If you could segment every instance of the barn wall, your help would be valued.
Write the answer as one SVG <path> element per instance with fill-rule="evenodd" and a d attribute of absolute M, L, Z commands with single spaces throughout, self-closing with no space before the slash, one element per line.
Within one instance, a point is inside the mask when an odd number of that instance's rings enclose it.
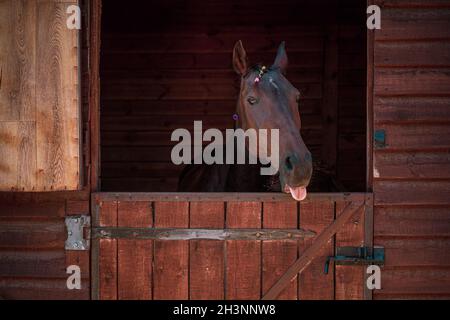
<path fill-rule="evenodd" d="M 89 214 L 90 187 L 86 182 L 82 191 L 64 192 L 31 193 L 17 192 L 0 192 L 0 299 L 89 299 L 90 295 L 89 266 L 89 252 L 64 251 L 64 245 L 67 235 L 64 220 L 65 216 L 72 215 Z M 83 138 L 83 148 L 84 182 L 89 181 L 90 154 L 88 141 L 89 133 L 89 77 L 88 62 L 89 46 L 87 34 L 88 30 L 88 13 L 86 1 L 80 1 L 83 13 L 82 42 L 82 62 Z M 66 286 L 66 267 L 73 264 L 79 265 L 81 269 L 82 281 L 82 290 L 68 290 Z"/>
<path fill-rule="evenodd" d="M 373 168 L 375 201 L 375 244 L 386 246 L 386 265 L 382 274 L 382 290 L 375 292 L 375 299 L 394 298 L 450 298 L 450 98 L 450 1 L 399 0 L 393 1 L 376 1 L 382 7 L 382 29 L 375 32 L 374 53 L 374 130 L 386 130 L 386 148 L 375 148 Z"/>
<path fill-rule="evenodd" d="M 324 1 L 331 10 L 324 10 L 321 1 L 263 0 L 256 5 L 251 2 L 215 0 L 207 3 L 203 1 L 151 1 L 131 7 L 140 9 L 124 12 L 121 3 L 104 3 L 101 73 L 102 82 L 101 123 L 102 164 L 101 181 L 103 191 L 175 191 L 181 166 L 172 165 L 169 152 L 174 143 L 170 141 L 170 133 L 177 128 L 192 129 L 194 120 L 202 120 L 205 127 L 232 128 L 240 80 L 231 67 L 231 54 L 234 43 L 241 38 L 252 63 L 272 63 L 279 43 L 285 39 L 290 64 L 287 77 L 301 92 L 300 112 L 302 117 L 302 134 L 315 159 L 316 167 L 331 167 L 350 190 L 365 191 L 365 30 L 365 9 L 362 1 Z"/>

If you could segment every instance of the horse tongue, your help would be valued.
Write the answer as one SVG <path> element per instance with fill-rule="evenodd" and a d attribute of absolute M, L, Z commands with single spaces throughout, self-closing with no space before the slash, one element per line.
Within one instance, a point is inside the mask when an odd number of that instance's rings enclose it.
<path fill-rule="evenodd" d="M 291 194 L 294 199 L 298 201 L 301 201 L 305 199 L 307 195 L 307 192 L 305 187 L 297 187 L 291 188 L 293 187 L 288 187 Z"/>

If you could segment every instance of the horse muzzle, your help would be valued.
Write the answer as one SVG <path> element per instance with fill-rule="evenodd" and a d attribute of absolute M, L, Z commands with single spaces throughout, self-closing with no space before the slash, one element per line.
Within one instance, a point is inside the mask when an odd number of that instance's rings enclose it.
<path fill-rule="evenodd" d="M 281 179 L 283 191 L 287 193 L 291 193 L 292 197 L 297 201 L 301 201 L 305 199 L 307 195 L 307 191 L 306 189 L 310 182 L 312 174 L 312 158 L 311 154 L 308 150 L 302 158 L 296 153 L 288 153 L 284 158 L 281 169 Z"/>

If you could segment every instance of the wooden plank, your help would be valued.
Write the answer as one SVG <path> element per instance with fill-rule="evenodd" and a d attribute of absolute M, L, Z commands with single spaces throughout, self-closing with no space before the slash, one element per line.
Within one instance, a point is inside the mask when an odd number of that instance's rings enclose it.
<path fill-rule="evenodd" d="M 89 201 L 83 200 L 69 200 L 67 201 L 66 202 L 66 215 L 88 215 L 90 214 Z"/>
<path fill-rule="evenodd" d="M 225 300 L 259 300 L 261 296 L 261 241 L 236 241 L 226 241 L 226 279 Z M 262 224 L 261 216 L 262 212 L 262 204 L 259 202 L 227 202 L 226 213 L 226 228 L 261 228 Z"/>
<path fill-rule="evenodd" d="M 450 4 L 448 0 L 374 0 L 374 3 L 381 5 L 386 8 L 441 8 L 450 7 Z"/>
<path fill-rule="evenodd" d="M 374 198 L 373 194 L 368 194 L 364 202 L 364 228 L 363 226 L 364 232 L 364 246 L 369 248 L 368 253 L 373 255 L 374 241 L 374 226 L 375 222 L 374 217 Z M 368 300 L 373 300 L 373 290 L 369 289 L 367 285 L 367 281 L 370 276 L 367 272 L 367 268 L 364 274 L 363 279 L 363 284 L 364 290 L 363 299 Z"/>
<path fill-rule="evenodd" d="M 17 278 L 63 278 L 67 279 L 66 268 L 66 258 L 65 253 L 60 246 L 57 250 L 38 250 L 34 251 L 28 250 L 0 250 L 0 273 L 2 277 Z M 82 276 L 86 279 L 89 273 L 82 273 Z"/>
<path fill-rule="evenodd" d="M 178 178 L 125 178 L 121 177 L 119 178 L 106 178 L 102 179 L 102 189 L 105 191 L 118 191 L 137 192 L 141 191 L 154 192 L 164 192 L 162 191 L 176 192 L 177 190 Z"/>
<path fill-rule="evenodd" d="M 7 0 L 0 3 L 0 111 L 0 121 L 21 120 L 35 120 L 36 112 L 36 94 L 35 77 L 36 59 L 35 55 L 36 51 L 36 1 L 21 1 Z"/>
<path fill-rule="evenodd" d="M 429 41 L 411 42 L 375 42 L 375 67 L 446 67 L 450 66 L 450 43 L 445 41 Z"/>
<path fill-rule="evenodd" d="M 55 249 L 64 247 L 64 243 L 67 238 L 66 230 L 62 219 L 47 219 L 49 220 L 27 218 L 26 220 L 20 220 L 0 219 L 0 248 L 17 249 L 37 249 L 42 250 Z"/>
<path fill-rule="evenodd" d="M 35 134 L 35 121 L 0 121 L 0 136 L 2 139 L 2 146 L 0 149 L 0 173 L 2 177 L 0 184 L 0 190 L 7 191 L 31 191 L 36 189 L 36 165 L 35 161 L 36 157 L 36 147 L 34 138 Z"/>
<path fill-rule="evenodd" d="M 140 201 L 179 202 L 194 201 L 198 202 L 203 201 L 211 201 L 215 202 L 219 201 L 252 202 L 295 202 L 290 195 L 283 193 L 242 193 L 226 192 L 208 193 L 170 192 L 132 192 L 100 192 L 92 194 L 94 198 L 99 201 L 116 200 Z M 309 193 L 307 197 L 303 202 L 318 201 L 364 201 L 367 193 Z"/>
<path fill-rule="evenodd" d="M 378 246 L 384 246 L 386 258 L 385 268 L 407 267 L 411 269 L 418 267 L 429 267 L 446 268 L 450 267 L 450 240 L 445 238 L 439 238 L 436 236 L 428 239 L 412 238 L 403 238 L 399 237 L 391 238 L 382 238 L 378 237 L 376 241 Z"/>
<path fill-rule="evenodd" d="M 450 295 L 443 293 L 445 294 L 426 294 L 414 293 L 412 294 L 378 294 L 376 295 L 374 300 L 450 300 Z"/>
<path fill-rule="evenodd" d="M 215 115 L 230 116 L 235 112 L 236 106 L 236 99 L 232 97 L 227 98 L 229 99 L 212 101 L 208 100 L 178 100 L 172 101 L 166 100 L 154 101 L 131 99 L 133 100 L 105 100 L 102 104 L 102 114 L 106 116 L 133 116 L 156 115 L 162 116 L 201 115 Z M 301 114 L 320 114 L 322 100 L 317 99 L 303 99 L 301 103 Z M 298 71 L 305 73 L 302 69 Z M 104 140 L 110 140 L 105 137 Z M 316 82 L 320 82 L 319 78 Z"/>
<path fill-rule="evenodd" d="M 450 217 L 448 207 L 404 207 L 382 206 L 377 206 L 374 210 L 376 223 L 374 232 L 377 239 L 384 237 L 420 237 L 424 238 L 441 237 L 450 237 Z"/>
<path fill-rule="evenodd" d="M 345 223 L 361 206 L 348 205 L 332 224 L 327 227 L 317 238 L 311 246 L 303 252 L 302 256 L 293 263 L 288 269 L 275 283 L 263 297 L 262 300 L 274 300 L 292 280 L 308 266 L 318 253 L 321 248 L 332 238 Z"/>
<path fill-rule="evenodd" d="M 215 229 L 205 228 L 201 229 L 197 228 L 142 228 L 122 227 L 102 228 L 94 228 L 90 236 L 95 239 L 103 238 L 108 239 L 136 239 L 149 240 L 149 239 L 170 241 L 179 240 L 248 240 L 294 240 L 314 237 L 315 233 L 311 231 L 299 229 L 262 229 L 258 228 L 248 229 Z M 203 206 L 208 206 L 208 202 L 202 202 Z"/>
<path fill-rule="evenodd" d="M 85 287 L 80 290 L 68 290 L 67 288 L 66 279 L 41 279 L 37 278 L 33 279 L 16 279 L 0 278 L 0 288 L 2 288 L 0 294 L 1 298 L 7 300 L 32 300 L 30 299 L 39 300 L 89 300 L 89 291 L 87 287 Z"/>
<path fill-rule="evenodd" d="M 91 252 L 88 250 L 84 251 L 65 251 L 65 272 L 68 266 L 75 265 L 80 267 L 81 279 L 81 290 L 88 293 L 88 298 L 91 291 L 91 265 L 90 256 Z M 67 280 L 68 275 L 66 271 L 66 273 L 63 277 Z"/>
<path fill-rule="evenodd" d="M 373 149 L 374 116 L 375 112 L 374 99 L 374 85 L 375 81 L 374 76 L 375 72 L 374 63 L 374 54 L 375 30 L 367 30 L 367 38 L 366 42 L 367 48 L 366 56 L 367 62 L 366 85 L 366 149 L 365 155 L 366 161 L 366 190 L 371 192 L 373 184 L 373 156 L 374 158 Z M 375 0 L 368 0 L 367 5 L 372 5 Z"/>
<path fill-rule="evenodd" d="M 396 8 L 382 9 L 382 28 L 375 33 L 375 40 L 417 40 L 440 39 L 450 39 L 450 8 Z"/>
<path fill-rule="evenodd" d="M 156 35 L 151 33 L 137 34 L 109 33 L 104 36 L 103 44 L 105 52 L 134 52 L 163 53 L 167 52 L 194 53 L 229 53 L 236 41 L 235 35 L 231 34 L 219 33 L 214 35 L 198 34 L 186 34 L 172 35 L 165 33 Z M 321 52 L 323 49 L 323 40 L 318 36 L 306 36 L 302 34 L 302 29 L 298 27 L 298 33 L 294 35 L 272 34 L 267 34 L 262 37 L 255 37 L 251 34 L 244 34 L 240 38 L 245 45 L 246 51 L 250 54 L 254 52 L 261 51 L 276 53 L 276 45 L 283 41 L 289 44 L 289 52 Z"/>
<path fill-rule="evenodd" d="M 199 53 L 195 54 L 191 53 L 174 53 L 170 52 L 162 53 L 134 53 L 130 52 L 122 53 L 112 53 L 106 52 L 102 57 L 105 69 L 112 70 L 122 69 L 135 70 L 162 68 L 167 69 L 229 69 L 229 63 L 230 59 L 229 52 L 223 53 Z M 322 64 L 322 54 L 319 52 L 294 52 L 289 55 L 292 67 L 320 67 Z M 265 61 L 272 62 L 274 58 L 274 53 L 265 51 L 256 53 L 251 57 L 256 61 Z"/>
<path fill-rule="evenodd" d="M 379 152 L 385 150 L 387 151 L 402 150 L 420 151 L 433 150 L 447 151 L 450 146 L 450 126 L 447 124 L 421 124 L 418 123 L 407 125 L 395 124 L 390 124 L 378 125 L 376 129 L 385 131 L 386 137 L 386 147 L 378 149 L 374 152 Z"/>
<path fill-rule="evenodd" d="M 267 241 L 262 244 L 262 292 L 266 294 L 270 288 L 274 285 L 281 275 L 285 273 L 289 266 L 293 264 L 297 258 L 297 242 L 285 240 L 283 241 Z M 263 228 L 294 228 L 298 226 L 298 206 L 297 202 L 282 202 L 278 203 L 270 202 L 263 202 Z M 292 277 L 289 284 L 281 291 L 279 296 L 273 297 L 282 300 L 297 300 L 297 277 Z"/>
<path fill-rule="evenodd" d="M 90 7 L 89 8 L 90 13 L 89 18 L 89 37 L 85 37 L 89 39 L 89 85 L 89 113 L 90 125 L 89 129 L 90 175 L 89 179 L 92 191 L 97 191 L 100 186 L 99 175 L 100 177 L 100 74 L 100 57 L 101 35 L 101 28 L 102 0 L 93 0 L 89 2 Z"/>
<path fill-rule="evenodd" d="M 198 24 L 184 25 L 184 28 L 177 28 L 169 25 L 165 30 L 165 35 L 179 37 L 180 35 L 203 34 L 211 35 L 212 34 L 219 34 L 234 35 L 239 34 L 245 36 L 257 34 L 267 34 L 280 36 L 291 36 L 300 35 L 304 36 L 317 35 L 323 35 L 324 31 L 323 27 L 319 26 L 315 24 L 293 27 L 294 24 L 290 25 L 282 24 L 273 24 L 269 30 L 264 24 L 247 25 L 236 24 L 229 20 L 228 23 L 220 24 L 214 24 L 214 29 L 210 25 Z M 123 28 L 118 28 L 115 22 L 114 16 L 108 19 L 109 16 L 105 16 L 105 32 L 113 37 L 123 32 Z M 124 24 L 127 21 L 132 21 L 137 23 L 136 18 L 136 12 L 130 15 L 124 15 Z M 154 4 L 151 8 L 156 12 L 158 18 L 162 17 L 155 10 Z M 242 5 L 242 2 L 234 2 L 235 6 Z M 142 26 L 137 26 L 138 30 L 142 31 L 146 29 L 141 27 Z M 148 22 L 144 25 L 148 27 Z"/>
<path fill-rule="evenodd" d="M 26 202 L 32 205 L 36 205 L 40 202 L 44 203 L 55 202 L 64 202 L 68 199 L 73 200 L 90 200 L 90 194 L 89 189 L 85 188 L 81 190 L 76 192 L 70 191 L 48 192 L 18 192 L 14 193 L 10 192 L 0 192 L 0 198 L 1 202 L 5 204 L 18 203 L 18 205 L 25 205 Z"/>
<path fill-rule="evenodd" d="M 327 107 L 322 108 L 323 130 L 322 158 L 331 174 L 336 174 L 338 123 L 338 56 L 338 43 L 337 39 L 338 35 L 338 30 L 336 26 L 330 27 L 325 46 L 324 86 L 323 99 L 323 105 Z M 332 11 L 333 9 L 333 4 L 329 4 Z M 337 8 L 337 3 L 335 0 L 334 5 Z"/>
<path fill-rule="evenodd" d="M 450 97 L 375 97 L 375 106 L 376 112 L 374 116 L 377 123 L 401 123 L 420 122 L 418 123 L 432 122 L 437 123 L 450 121 L 450 108 L 448 107 L 450 103 Z"/>
<path fill-rule="evenodd" d="M 152 280 L 153 240 L 140 240 L 118 239 L 118 300 L 150 300 L 152 297 Z M 118 205 L 118 227 L 152 227 L 153 223 L 152 202 L 143 202 L 121 201 Z"/>
<path fill-rule="evenodd" d="M 420 180 L 418 181 L 374 181 L 375 205 L 445 205 L 450 205 L 450 199 L 448 196 L 450 192 L 450 181 L 434 181 Z"/>
<path fill-rule="evenodd" d="M 217 85 L 227 85 L 234 84 L 237 76 L 231 68 L 221 69 L 212 69 L 208 68 L 202 69 L 185 69 L 167 69 L 163 68 L 153 69 L 148 69 L 142 68 L 136 71 L 128 69 L 108 69 L 102 70 L 102 74 L 108 77 L 102 81 L 102 87 L 108 87 L 113 85 L 122 87 L 125 89 L 139 85 L 142 87 L 148 87 L 161 85 L 173 87 L 180 86 L 195 86 L 212 84 Z M 289 81 L 294 84 L 306 84 L 321 83 L 323 76 L 321 67 L 307 66 L 298 66 L 289 69 L 290 72 Z M 228 97 L 223 100 L 232 100 L 233 97 Z"/>
<path fill-rule="evenodd" d="M 225 3 L 227 2 L 202 4 L 198 2 L 194 2 L 188 6 L 174 6 L 170 8 L 170 16 L 179 18 L 175 20 L 164 20 L 165 15 L 160 14 L 168 9 L 166 6 L 155 3 L 151 7 L 142 5 L 139 10 L 130 14 L 124 14 L 124 25 L 129 25 L 128 29 L 135 30 L 145 30 L 150 27 L 157 28 L 164 21 L 164 30 L 168 30 L 174 33 L 182 22 L 185 27 L 181 32 L 186 32 L 185 28 L 192 32 L 200 34 L 215 33 L 223 26 L 228 27 L 227 30 L 243 30 L 242 26 L 247 26 L 270 33 L 272 32 L 272 28 L 267 28 L 267 22 L 270 21 L 276 31 L 278 26 L 286 28 L 286 26 L 296 25 L 300 21 L 307 25 L 321 25 L 330 19 L 334 12 L 323 12 L 322 7 L 312 3 L 308 1 L 305 5 L 300 4 L 296 2 L 269 3 L 261 4 L 257 6 L 252 6 L 247 3 L 237 2 Z M 108 18 L 109 30 L 116 32 L 122 31 L 123 29 L 114 24 L 116 20 Z M 277 15 L 271 15 L 268 21 L 267 13 L 277 12 Z M 137 18 L 149 17 L 147 23 Z M 310 28 L 315 31 L 320 28 L 316 26 Z M 142 15 L 143 12 L 148 12 L 152 9 L 150 13 Z M 240 27 L 233 28 L 235 25 Z"/>
<path fill-rule="evenodd" d="M 422 95 L 426 96 L 439 95 L 450 95 L 450 73 L 448 68 L 394 68 L 377 68 L 375 71 L 375 77 L 374 94 L 382 96 L 413 96 Z"/>
<path fill-rule="evenodd" d="M 209 240 L 194 240 L 189 243 L 190 252 L 189 277 L 189 298 L 195 300 L 203 300 L 207 299 L 214 300 L 222 300 L 224 296 L 224 242 L 213 241 Z M 190 228 L 223 228 L 225 213 L 224 202 L 190 202 Z"/>
<path fill-rule="evenodd" d="M 357 266 L 335 265 L 335 298 L 338 300 L 361 300 L 364 298 L 365 278 L 365 266 Z M 336 234 L 335 244 L 336 248 L 349 246 L 354 247 L 360 247 L 364 246 L 364 242 L 365 236 L 364 232 L 365 228 L 365 208 L 362 207 L 354 213 L 354 214 L 340 229 Z M 336 202 L 336 208 L 337 218 L 343 211 L 343 209 L 349 204 L 344 202 Z"/>
<path fill-rule="evenodd" d="M 12 197 L 5 197 L 0 199 L 0 217 L 5 218 L 9 217 L 17 219 L 39 217 L 44 217 L 48 219 L 55 218 L 60 218 L 65 216 L 65 201 L 59 201 L 56 199 L 53 201 L 44 200 L 40 201 L 24 201 L 20 199 L 16 199 Z"/>
<path fill-rule="evenodd" d="M 119 163 L 115 162 L 107 162 L 102 164 L 102 172 L 103 176 L 107 176 L 111 178 L 121 178 L 128 177 L 130 178 L 146 176 L 158 178 L 169 176 L 179 176 L 183 170 L 184 166 L 176 166 L 171 163 L 157 162 L 156 163 L 128 162 Z"/>
<path fill-rule="evenodd" d="M 415 294 L 426 295 L 448 295 L 450 286 L 450 268 L 421 268 L 408 268 L 382 269 L 381 290 L 377 290 L 375 293 L 375 297 L 381 297 L 388 294 L 391 295 L 411 295 Z"/>
<path fill-rule="evenodd" d="M 443 152 L 404 152 L 388 153 L 376 152 L 375 155 L 374 169 L 376 172 L 376 178 L 387 179 L 391 180 L 398 179 L 450 179 L 450 153 L 445 151 Z"/>
<path fill-rule="evenodd" d="M 118 261 L 117 252 L 117 240 L 113 239 L 99 239 L 98 276 L 98 298 L 101 300 L 117 300 L 117 265 Z M 101 202 L 100 207 L 99 226 L 117 226 L 117 217 L 118 205 L 117 201 L 111 201 L 107 202 Z"/>
<path fill-rule="evenodd" d="M 207 84 L 196 84 L 191 81 L 187 81 L 186 85 L 172 84 L 155 84 L 151 86 L 144 83 L 138 82 L 134 84 L 119 84 L 113 83 L 108 86 L 103 88 L 102 93 L 102 99 L 106 101 L 117 100 L 131 100 L 137 97 L 150 101 L 161 100 L 222 100 L 237 96 L 239 92 L 236 86 L 231 82 L 224 84 L 209 83 Z M 322 86 L 317 83 L 294 83 L 292 84 L 302 93 L 302 97 L 306 99 L 317 99 L 322 97 Z"/>
<path fill-rule="evenodd" d="M 334 300 L 334 266 L 331 264 L 328 274 L 324 273 L 325 262 L 328 256 L 334 256 L 334 240 L 330 239 L 307 268 L 300 274 L 298 283 L 299 289 L 298 295 L 300 300 Z M 335 209 L 334 202 L 328 201 L 317 201 L 308 203 L 300 202 L 300 227 L 305 229 L 314 231 L 318 235 L 328 226 L 334 221 Z M 299 241 L 299 257 L 309 247 L 314 243 L 315 238 Z"/>
<path fill-rule="evenodd" d="M 37 185 L 37 190 L 78 190 L 80 186 L 80 126 L 78 90 L 78 52 L 77 47 L 78 31 L 66 28 L 66 9 L 68 4 L 48 2 L 39 2 L 37 9 L 37 43 L 52 45 L 38 45 L 36 56 L 37 65 L 36 72 L 36 89 L 38 93 L 36 101 L 36 143 L 39 147 L 37 151 L 37 168 L 38 172 Z"/>
<path fill-rule="evenodd" d="M 158 300 L 164 299 L 183 300 L 188 299 L 189 295 L 188 279 L 189 253 L 189 243 L 186 241 L 166 241 L 160 240 L 154 242 L 154 272 L 153 270 L 154 280 L 153 299 Z M 182 228 L 188 227 L 189 223 L 189 202 L 154 202 L 155 217 L 154 224 L 157 228 L 161 227 Z"/>

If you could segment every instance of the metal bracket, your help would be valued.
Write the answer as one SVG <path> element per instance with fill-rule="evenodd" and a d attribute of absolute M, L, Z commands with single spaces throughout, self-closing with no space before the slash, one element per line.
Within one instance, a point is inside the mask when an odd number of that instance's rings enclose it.
<path fill-rule="evenodd" d="M 67 231 L 67 239 L 65 243 L 65 250 L 89 250 L 90 242 L 90 217 L 85 215 L 78 216 L 69 216 L 65 218 L 65 223 Z M 86 237 L 85 236 L 85 228 L 87 228 Z"/>
<path fill-rule="evenodd" d="M 325 264 L 324 273 L 328 275 L 329 266 L 330 262 L 334 261 L 335 265 L 384 265 L 385 257 L 384 247 L 376 247 L 372 248 L 368 247 L 337 247 L 336 250 L 336 255 L 328 257 Z"/>

